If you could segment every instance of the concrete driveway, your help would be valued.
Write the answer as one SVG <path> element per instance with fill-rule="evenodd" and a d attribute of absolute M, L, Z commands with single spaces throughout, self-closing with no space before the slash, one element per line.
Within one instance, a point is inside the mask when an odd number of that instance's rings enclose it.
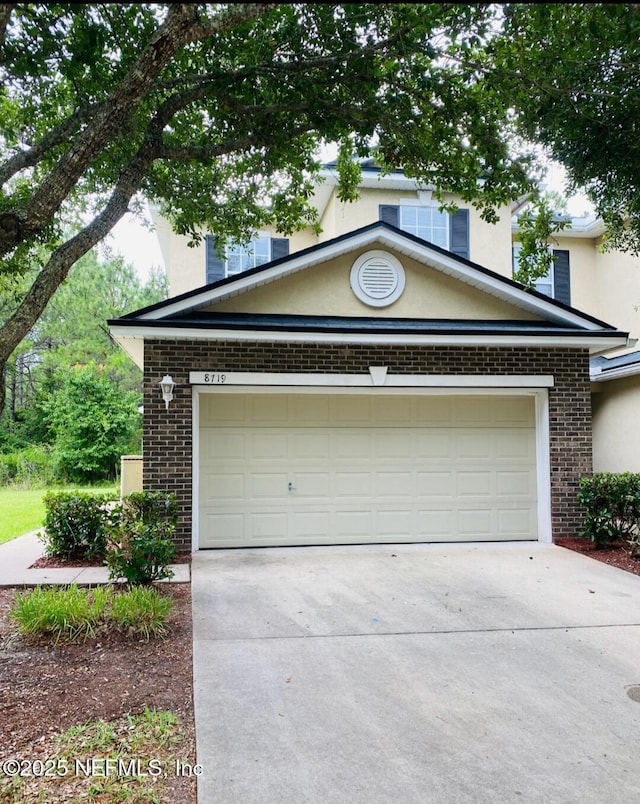
<path fill-rule="evenodd" d="M 626 804 L 640 799 L 640 578 L 558 547 L 533 544 L 501 545 L 395 545 L 227 550 L 198 553 L 193 559 L 194 673 L 198 762 L 204 767 L 198 790 L 201 804 L 403 803 L 512 802 Z"/>

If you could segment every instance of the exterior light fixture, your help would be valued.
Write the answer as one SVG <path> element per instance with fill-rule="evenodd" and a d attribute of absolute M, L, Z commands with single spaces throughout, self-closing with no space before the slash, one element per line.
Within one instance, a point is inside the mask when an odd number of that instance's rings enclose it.
<path fill-rule="evenodd" d="M 160 385 L 162 392 L 163 397 L 167 411 L 169 407 L 169 402 L 173 400 L 173 391 L 175 387 L 175 383 L 170 375 L 165 375 L 160 382 Z"/>

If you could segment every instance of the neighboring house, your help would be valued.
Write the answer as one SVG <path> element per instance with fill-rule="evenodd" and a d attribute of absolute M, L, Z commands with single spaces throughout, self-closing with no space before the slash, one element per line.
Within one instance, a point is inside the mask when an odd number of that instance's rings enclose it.
<path fill-rule="evenodd" d="M 169 300 L 110 322 L 112 335 L 144 370 L 144 487 L 176 492 L 182 512 L 178 536 L 181 546 L 198 548 L 369 542 L 540 540 L 575 534 L 582 516 L 576 497 L 579 479 L 592 471 L 591 367 L 612 371 L 604 355 L 628 351 L 634 316 L 606 318 L 596 309 L 603 293 L 590 286 L 604 258 L 574 230 L 558 239 L 556 274 L 541 291 L 528 291 L 512 280 L 512 208 L 508 210 L 491 226 L 463 204 L 455 215 L 440 213 L 430 194 L 399 173 L 384 177 L 366 165 L 358 204 L 339 203 L 330 170 L 315 196 L 323 232 L 319 238 L 304 230 L 289 239 L 264 231 L 253 253 L 235 247 L 220 257 L 209 237 L 202 249 L 191 249 L 159 218 L 155 218 L 173 295 Z M 168 374 L 175 383 L 172 401 L 165 403 L 158 383 Z M 577 255 L 588 250 L 591 261 L 583 273 Z M 558 300 L 547 294 L 570 292 Z"/>

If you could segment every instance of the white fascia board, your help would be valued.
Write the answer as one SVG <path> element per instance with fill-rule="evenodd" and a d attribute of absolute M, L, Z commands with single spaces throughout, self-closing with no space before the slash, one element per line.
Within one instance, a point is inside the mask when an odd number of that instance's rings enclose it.
<path fill-rule="evenodd" d="M 329 244 L 324 248 L 319 248 L 311 254 L 295 256 L 278 265 L 247 275 L 239 274 L 233 282 L 188 297 L 141 315 L 138 320 L 160 320 L 168 316 L 210 305 L 264 284 L 272 282 L 317 264 L 374 244 L 391 248 L 431 267 L 536 315 L 562 324 L 575 325 L 595 331 L 601 328 L 598 324 L 575 312 L 562 310 L 546 300 L 535 297 L 523 290 L 506 285 L 501 278 L 488 275 L 460 262 L 455 258 L 420 245 L 406 238 L 400 233 L 374 228 Z"/>
<path fill-rule="evenodd" d="M 603 382 L 636 375 L 640 374 L 640 364 L 633 364 L 635 365 L 624 366 L 614 369 L 603 370 L 599 367 L 590 373 L 590 380 L 593 382 Z"/>
<path fill-rule="evenodd" d="M 574 348 L 589 349 L 592 355 L 627 345 L 626 338 L 609 338 L 600 336 L 596 333 L 585 337 L 558 337 L 550 335 L 484 335 L 480 333 L 460 334 L 381 333 L 343 332 L 339 333 L 272 330 L 208 329 L 193 327 L 132 327 L 112 325 L 111 334 L 118 340 L 127 336 L 136 338 L 154 340 L 171 339 L 186 340 L 249 341 L 270 342 L 392 345 L 492 346 L 499 347 L 510 346 L 552 348 Z"/>

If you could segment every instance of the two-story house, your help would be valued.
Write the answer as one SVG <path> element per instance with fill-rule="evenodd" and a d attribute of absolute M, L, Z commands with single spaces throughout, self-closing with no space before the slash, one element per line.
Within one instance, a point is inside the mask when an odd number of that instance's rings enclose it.
<path fill-rule="evenodd" d="M 171 298 L 110 323 L 113 336 L 144 370 L 144 485 L 177 493 L 181 509 L 179 543 L 192 548 L 382 542 L 541 540 L 574 534 L 582 519 L 576 496 L 579 479 L 592 471 L 592 449 L 597 468 L 615 468 L 616 456 L 592 430 L 592 396 L 596 427 L 605 427 L 619 388 L 635 379 L 614 374 L 631 358 L 604 357 L 629 352 L 636 327 L 635 308 L 618 315 L 611 285 L 632 278 L 632 268 L 598 252 L 599 229 L 574 227 L 557 238 L 555 272 L 533 292 L 512 281 L 515 208 L 505 208 L 497 223 L 489 225 L 462 202 L 454 215 L 440 210 L 430 191 L 399 172 L 384 176 L 370 163 L 365 163 L 358 203 L 340 203 L 330 164 L 315 195 L 322 235 L 305 230 L 287 239 L 272 231 L 259 232 L 250 247 L 230 246 L 220 255 L 212 238 L 194 250 L 157 214 L 155 221 L 169 279 Z"/>

